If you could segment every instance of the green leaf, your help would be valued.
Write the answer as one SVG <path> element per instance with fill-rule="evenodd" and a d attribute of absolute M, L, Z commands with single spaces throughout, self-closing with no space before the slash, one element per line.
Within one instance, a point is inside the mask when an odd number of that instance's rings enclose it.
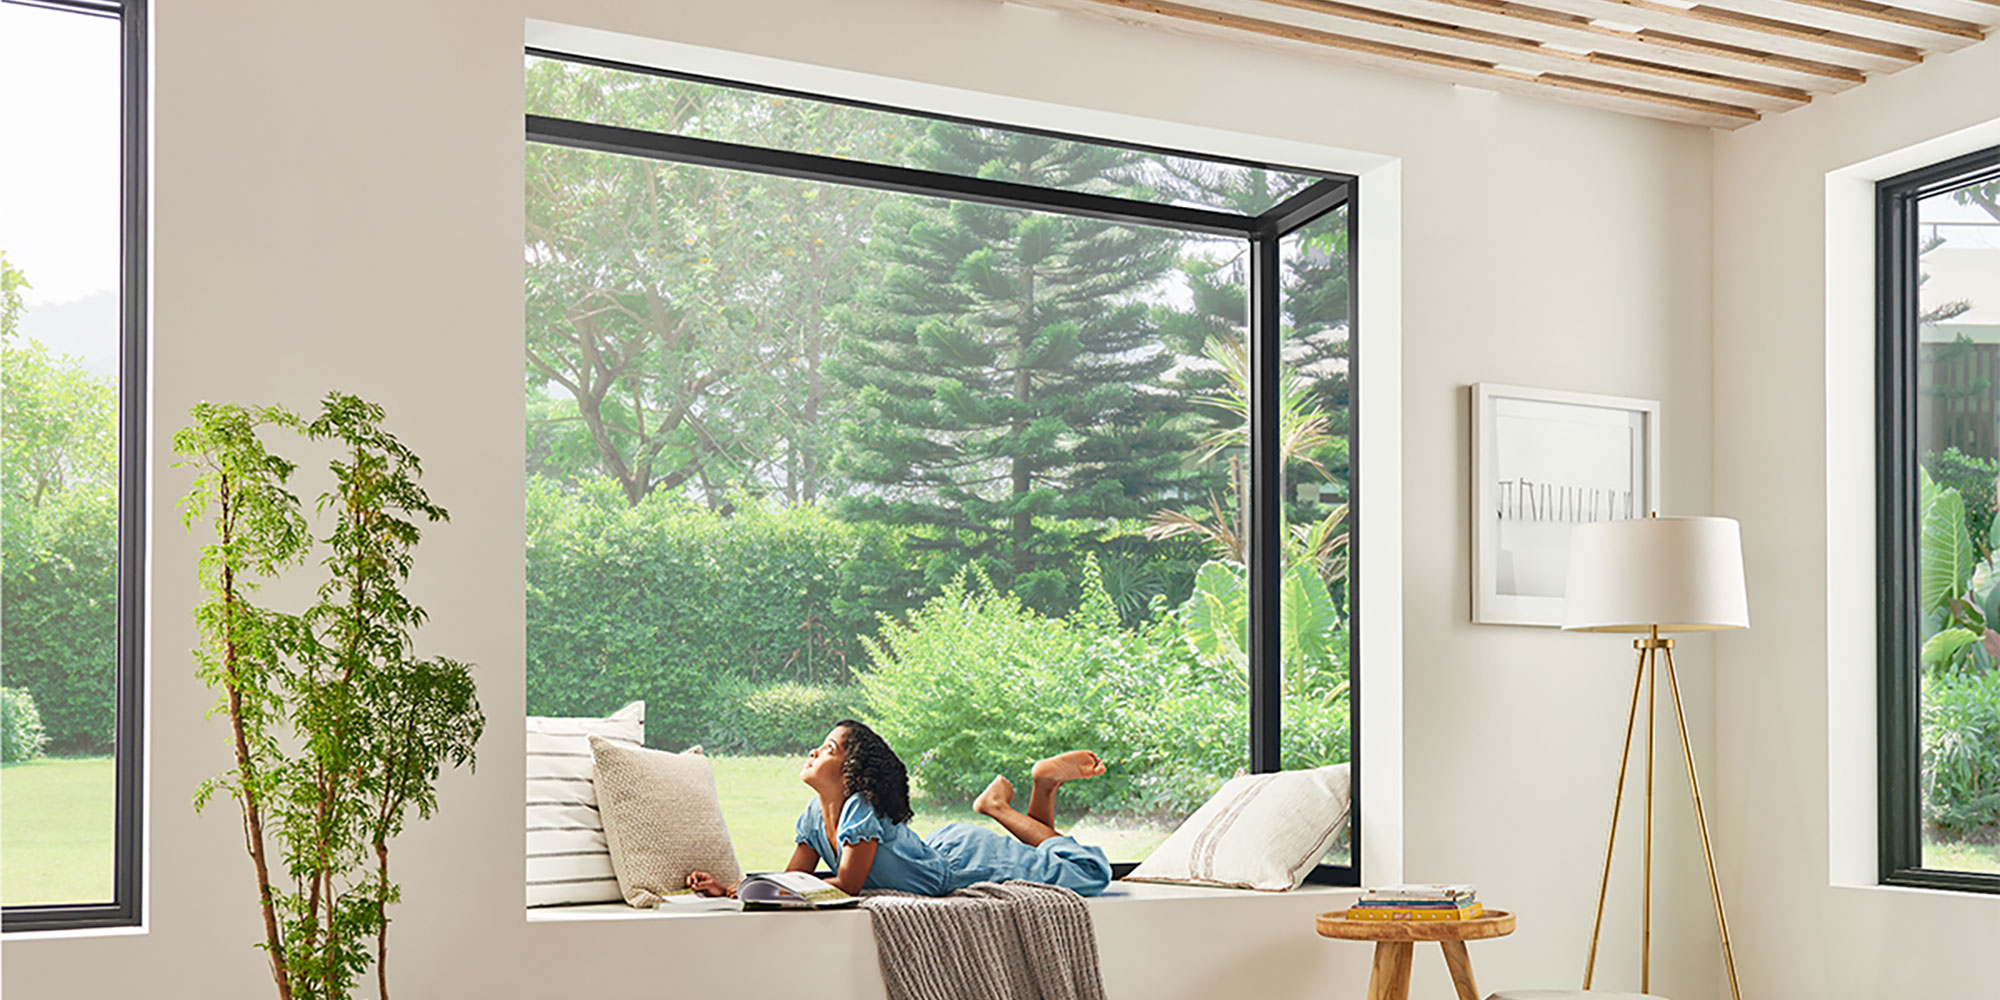
<path fill-rule="evenodd" d="M 1979 642 L 1980 637 L 1969 629 L 1951 628 L 1938 633 L 1925 642 L 1921 650 L 1921 661 L 1926 666 L 1941 666 L 1949 663 L 1967 647 Z"/>
<path fill-rule="evenodd" d="M 1232 666 L 1246 672 L 1248 668 L 1247 633 L 1248 609 L 1248 588 L 1240 572 L 1229 565 L 1218 561 L 1210 561 L 1197 570 L 1194 593 L 1189 603 L 1186 640 L 1200 658 L 1212 664 Z"/>
<path fill-rule="evenodd" d="M 1329 645 L 1339 618 L 1335 604 L 1314 563 L 1303 559 L 1287 566 L 1281 581 L 1280 610 L 1282 653 L 1286 664 L 1302 660 L 1320 661 L 1330 657 Z"/>
<path fill-rule="evenodd" d="M 1949 599 L 1963 594 L 1970 580 L 1976 558 L 1966 526 L 1963 502 L 1956 490 L 1944 489 L 1927 506 L 1921 530 L 1919 584 L 1921 609 L 1929 610 L 1942 606 Z"/>

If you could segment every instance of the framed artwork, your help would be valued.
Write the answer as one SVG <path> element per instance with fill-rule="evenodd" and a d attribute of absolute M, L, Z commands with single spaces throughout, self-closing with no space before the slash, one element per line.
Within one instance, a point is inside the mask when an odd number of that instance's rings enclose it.
<path fill-rule="evenodd" d="M 1578 523 L 1646 517 L 1659 510 L 1659 402 L 1648 400 L 1478 383 L 1472 386 L 1472 616 L 1475 623 L 1560 627 L 1571 527 Z"/>

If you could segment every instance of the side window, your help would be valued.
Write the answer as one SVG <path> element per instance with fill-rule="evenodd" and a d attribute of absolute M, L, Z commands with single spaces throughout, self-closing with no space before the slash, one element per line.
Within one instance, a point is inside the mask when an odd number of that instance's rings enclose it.
<path fill-rule="evenodd" d="M 0 121 L 6 121 L 7 154 L 0 159 L 0 407 L 3 550 L 0 557 L 0 895 L 6 931 L 137 924 L 140 912 L 141 699 L 144 405 L 144 3 L 113 0 L 0 2 Z"/>
<path fill-rule="evenodd" d="M 2000 527 L 1995 518 L 1996 479 L 2000 479 L 2000 207 L 2000 147 L 1882 181 L 1878 190 L 1881 559 L 1883 587 L 1881 634 L 1881 869 L 1883 881 L 1895 884 L 2000 892 L 2000 591 Z"/>

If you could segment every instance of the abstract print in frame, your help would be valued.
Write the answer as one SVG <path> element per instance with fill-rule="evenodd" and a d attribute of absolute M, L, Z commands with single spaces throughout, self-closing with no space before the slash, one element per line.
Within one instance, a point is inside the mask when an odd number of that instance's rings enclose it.
<path fill-rule="evenodd" d="M 1472 386 L 1472 615 L 1474 623 L 1561 626 L 1570 529 L 1578 523 L 1645 517 L 1659 509 L 1659 401 L 1479 383 Z"/>

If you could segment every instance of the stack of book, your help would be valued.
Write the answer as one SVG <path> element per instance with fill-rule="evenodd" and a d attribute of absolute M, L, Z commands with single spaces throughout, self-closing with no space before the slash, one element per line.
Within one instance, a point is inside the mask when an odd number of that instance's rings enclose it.
<path fill-rule="evenodd" d="M 1483 906 L 1477 901 L 1475 886 L 1468 884 L 1417 884 L 1388 886 L 1369 889 L 1364 897 L 1347 910 L 1348 919 L 1379 921 L 1443 921 L 1472 919 L 1483 915 Z"/>

